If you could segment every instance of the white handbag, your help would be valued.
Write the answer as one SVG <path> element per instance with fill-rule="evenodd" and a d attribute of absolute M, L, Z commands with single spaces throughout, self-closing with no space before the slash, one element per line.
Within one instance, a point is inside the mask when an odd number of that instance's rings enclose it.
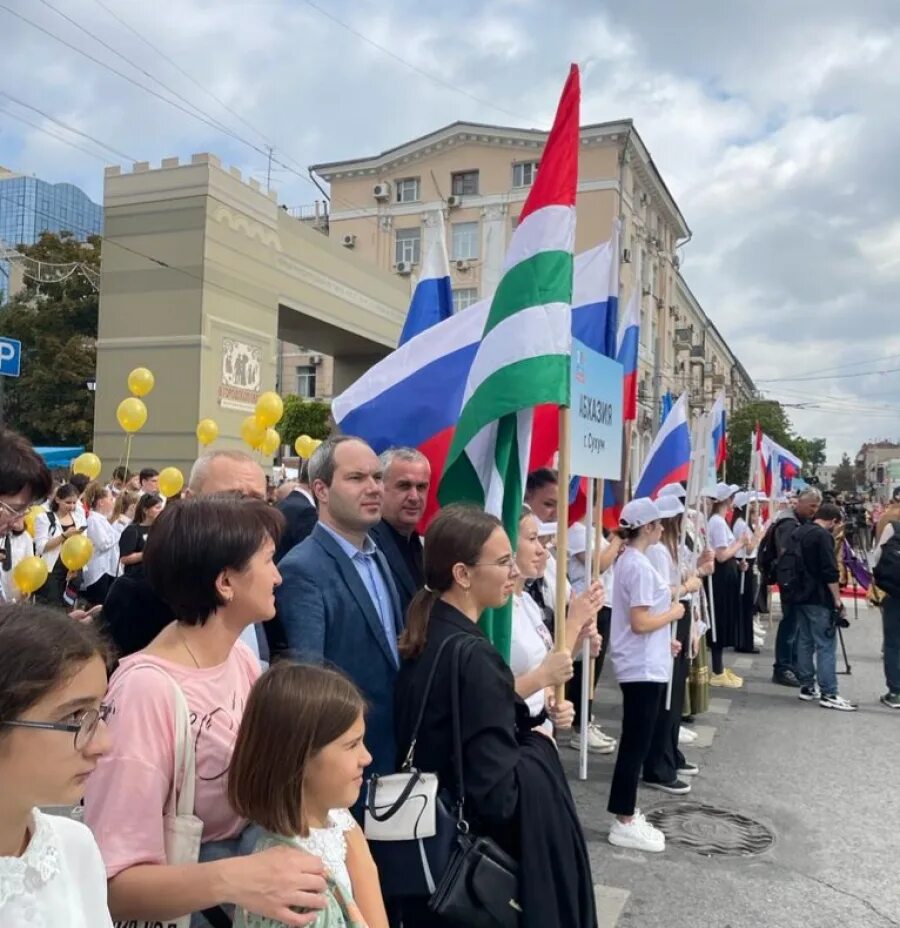
<path fill-rule="evenodd" d="M 371 778 L 365 820 L 365 835 L 368 840 L 383 841 L 404 841 L 434 837 L 437 829 L 437 817 L 436 808 L 438 788 L 437 775 L 412 769 L 400 773 Z"/>
<path fill-rule="evenodd" d="M 174 730 L 175 738 L 174 767 L 171 788 L 165 809 L 163 823 L 166 863 L 170 865 L 197 863 L 199 859 L 203 827 L 203 822 L 194 813 L 196 774 L 195 750 L 190 728 L 190 714 L 181 686 L 165 671 L 153 663 L 135 664 L 129 671 L 150 668 L 164 675 L 172 687 L 174 700 Z M 181 917 L 172 919 L 125 919 L 114 922 L 116 928 L 190 928 L 191 913 Z"/>

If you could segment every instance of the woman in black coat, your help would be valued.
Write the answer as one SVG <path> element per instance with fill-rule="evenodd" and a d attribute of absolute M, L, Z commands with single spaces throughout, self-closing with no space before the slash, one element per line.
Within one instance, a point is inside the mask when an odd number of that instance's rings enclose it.
<path fill-rule="evenodd" d="M 425 585 L 409 606 L 406 630 L 400 640 L 401 666 L 395 690 L 396 735 L 402 762 L 408 750 L 430 671 L 442 642 L 453 635 L 476 640 L 462 656 L 460 690 L 466 816 L 474 833 L 495 839 L 518 863 L 523 928 L 563 925 L 573 928 L 596 928 L 593 882 L 583 834 L 554 741 L 536 728 L 544 719 L 531 717 L 523 700 L 516 695 L 512 670 L 476 624 L 484 610 L 503 606 L 511 595 L 516 575 L 515 558 L 508 537 L 497 519 L 473 507 L 453 506 L 443 509 L 425 533 Z M 450 686 L 450 652 L 441 656 L 415 747 L 416 768 L 437 774 L 442 787 L 454 790 Z M 404 905 L 404 923 L 419 928 L 444 925 L 428 911 L 426 899 Z"/>

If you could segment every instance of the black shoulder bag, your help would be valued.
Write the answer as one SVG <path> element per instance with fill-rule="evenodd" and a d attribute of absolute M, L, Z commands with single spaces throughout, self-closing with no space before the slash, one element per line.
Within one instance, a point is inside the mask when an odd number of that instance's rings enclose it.
<path fill-rule="evenodd" d="M 448 922 L 466 928 L 517 928 L 520 923 L 522 910 L 518 900 L 518 864 L 491 839 L 472 835 L 464 816 L 464 785 L 460 695 L 460 653 L 472 645 L 476 639 L 469 638 L 454 649 L 451 683 L 451 699 L 453 734 L 453 754 L 457 793 L 457 829 L 456 848 L 429 903 L 429 908 Z"/>

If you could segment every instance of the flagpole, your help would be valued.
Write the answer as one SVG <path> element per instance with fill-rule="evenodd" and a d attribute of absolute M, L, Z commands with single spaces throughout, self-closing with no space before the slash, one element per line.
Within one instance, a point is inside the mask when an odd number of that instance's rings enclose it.
<path fill-rule="evenodd" d="M 584 638 L 581 655 L 582 673 L 579 714 L 581 739 L 579 751 L 579 780 L 586 780 L 588 775 L 588 744 L 590 728 L 589 709 L 590 694 L 593 684 L 593 661 L 590 655 L 591 646 L 590 639 Z M 594 479 L 587 479 L 585 527 L 586 531 L 585 560 L 585 573 L 587 580 L 587 590 L 594 581 L 594 534 L 593 529 L 594 507 Z"/>
<path fill-rule="evenodd" d="M 634 420 L 629 420 L 624 423 L 625 454 L 623 480 L 624 492 L 624 498 L 623 502 L 629 502 L 632 486 L 631 475 L 632 439 Z"/>
<path fill-rule="evenodd" d="M 711 423 L 706 420 L 706 416 L 701 416 L 701 450 L 700 454 L 701 480 L 706 480 L 707 469 L 710 451 Z M 712 643 L 717 643 L 717 633 L 713 591 L 713 584 L 712 573 L 707 578 L 707 593 Z M 702 513 L 707 521 L 707 527 L 709 517 L 708 513 Z M 699 493 L 698 495 L 698 508 L 699 506 Z"/>
<path fill-rule="evenodd" d="M 569 489 L 571 465 L 571 432 L 570 411 L 568 407 L 562 405 L 559 410 L 558 502 L 557 513 L 557 577 L 554 630 L 554 644 L 556 652 L 566 650 L 566 618 L 567 600 L 566 596 L 568 531 Z M 564 686 L 558 684 L 553 692 L 557 706 L 564 701 Z"/>

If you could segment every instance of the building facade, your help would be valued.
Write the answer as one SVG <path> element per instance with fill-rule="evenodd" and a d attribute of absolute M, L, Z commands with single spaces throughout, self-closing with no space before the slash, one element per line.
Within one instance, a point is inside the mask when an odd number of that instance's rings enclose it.
<path fill-rule="evenodd" d="M 424 224 L 437 214 L 444 218 L 455 310 L 460 311 L 492 293 L 500 279 L 505 252 L 538 169 L 547 132 L 458 122 L 374 156 L 313 165 L 310 169 L 331 186 L 330 213 L 319 207 L 306 212 L 322 231 L 385 270 L 409 279 L 413 287 L 420 263 Z M 636 475 L 659 423 L 663 395 L 690 389 L 692 409 L 709 408 L 720 389 L 732 411 L 755 395 L 754 384 L 681 275 L 678 249 L 690 239 L 690 229 L 631 120 L 582 126 L 577 203 L 576 253 L 610 239 L 617 216 L 621 222 L 620 309 L 635 288 L 639 288 L 641 331 L 639 366 L 639 415 L 634 432 L 633 467 Z"/>
<path fill-rule="evenodd" d="M 70 232 L 80 241 L 103 232 L 103 207 L 95 203 L 79 188 L 67 183 L 51 184 L 38 178 L 18 174 L 0 166 L 0 242 L 11 247 L 34 244 L 43 232 Z M 13 290 L 8 262 L 0 262 L 0 302 Z"/>

